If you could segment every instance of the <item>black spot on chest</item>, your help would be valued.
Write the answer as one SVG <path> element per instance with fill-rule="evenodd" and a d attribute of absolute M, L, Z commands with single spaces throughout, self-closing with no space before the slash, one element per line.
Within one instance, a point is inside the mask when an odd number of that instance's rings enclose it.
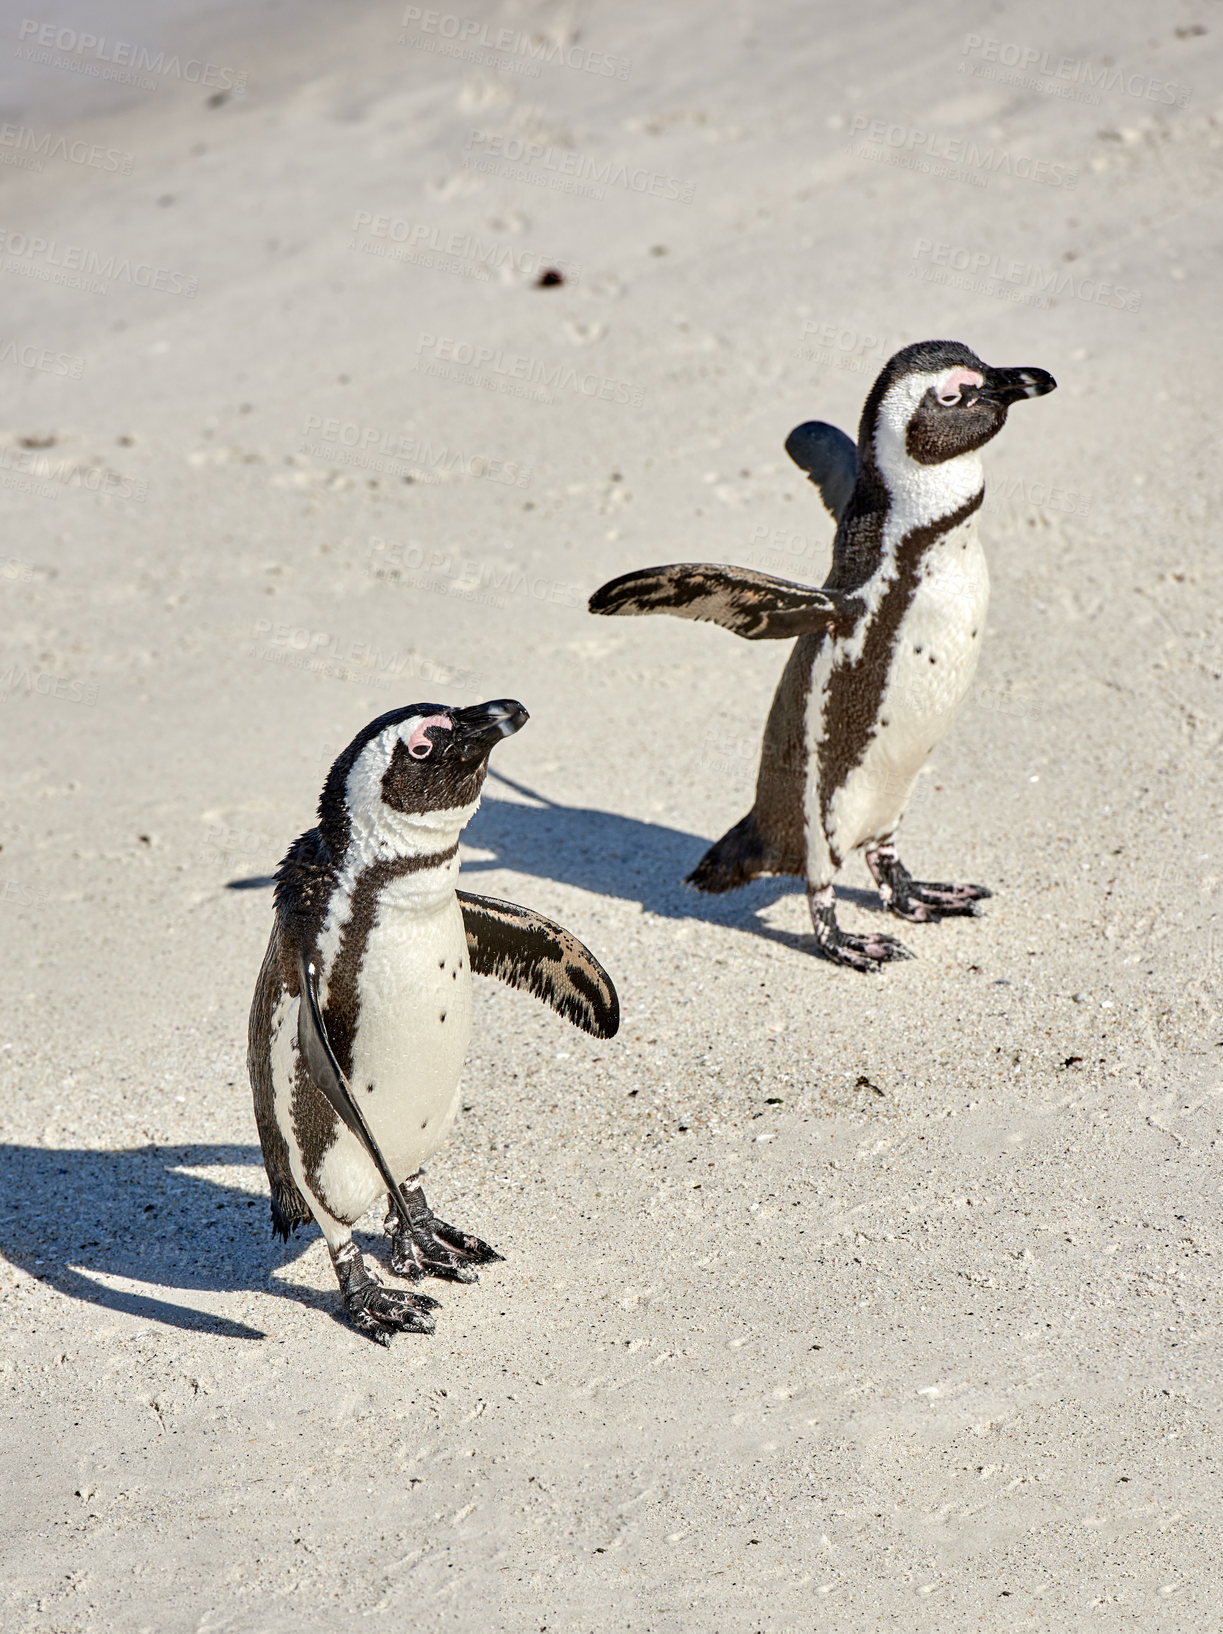
<path fill-rule="evenodd" d="M 329 976 L 325 1023 L 341 1070 L 348 1074 L 352 1069 L 352 1041 L 357 1019 L 356 998 L 361 967 L 372 929 L 376 921 L 381 894 L 393 881 L 406 875 L 444 866 L 457 852 L 457 843 L 444 851 L 426 855 L 385 859 L 371 864 L 361 872 L 354 884 L 350 916 L 341 936 L 340 946 Z"/>
<path fill-rule="evenodd" d="M 850 772 L 860 764 L 879 726 L 883 699 L 902 626 L 918 588 L 928 551 L 951 531 L 967 522 L 979 507 L 984 496 L 981 490 L 947 517 L 923 527 L 914 528 L 901 540 L 895 554 L 895 575 L 865 633 L 860 654 L 854 661 L 838 665 L 830 675 L 824 709 L 819 789 L 821 818 L 827 833 L 829 805 L 836 791 L 843 786 Z M 915 643 L 913 651 L 920 656 L 924 647 Z"/>

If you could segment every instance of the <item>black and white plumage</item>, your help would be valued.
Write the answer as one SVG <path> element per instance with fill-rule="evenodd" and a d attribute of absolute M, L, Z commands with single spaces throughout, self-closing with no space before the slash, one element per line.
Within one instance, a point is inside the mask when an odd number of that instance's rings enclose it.
<path fill-rule="evenodd" d="M 960 342 L 932 341 L 906 347 L 887 362 L 864 403 L 857 446 L 843 433 L 821 422 L 807 422 L 789 434 L 787 452 L 808 474 L 837 523 L 831 572 L 818 591 L 738 567 L 687 563 L 641 570 L 606 583 L 590 600 L 590 611 L 603 614 L 667 613 L 714 622 L 750 639 L 798 637 L 777 689 L 765 731 L 753 810 L 708 851 L 687 881 L 705 891 L 721 893 L 767 873 L 804 875 L 818 948 L 828 957 L 866 972 L 907 953 L 894 938 L 875 933 L 856 937 L 839 929 L 833 902 L 833 877 L 853 850 L 862 849 L 885 906 L 902 919 L 922 922 L 972 912 L 985 887 L 915 882 L 896 855 L 896 831 L 923 763 L 953 723 L 975 675 L 988 599 L 988 569 L 976 533 L 976 513 L 985 495 L 979 449 L 1001 430 L 1011 404 L 1052 391 L 1057 382 L 1038 368 L 990 368 Z"/>
<path fill-rule="evenodd" d="M 383 1193 L 388 1196 L 392 1270 L 416 1280 L 428 1274 L 474 1281 L 474 1265 L 501 1257 L 484 1243 L 433 1217 L 417 1178 L 422 1165 L 444 1142 L 458 1108 L 459 1080 L 472 1028 L 472 970 L 528 990 L 587 1032 L 611 1038 L 619 1026 L 617 993 L 602 966 L 572 934 L 527 908 L 458 891 L 458 835 L 477 809 L 490 750 L 528 719 L 522 705 L 507 700 L 466 708 L 418 703 L 372 721 L 335 761 L 321 793 L 318 824 L 294 842 L 276 874 L 275 921 L 251 1009 L 248 1060 L 261 1143 L 272 1192 L 273 1230 L 284 1236 L 313 1217 L 328 1243 L 349 1318 L 359 1330 L 384 1343 L 395 1329 L 431 1331 L 434 1299 L 386 1287 L 372 1277 L 352 1237 L 352 1226 Z"/>
<path fill-rule="evenodd" d="M 590 598 L 589 611 L 604 615 L 663 612 L 697 621 L 713 622 L 746 639 L 784 639 L 836 627 L 841 613 L 837 602 L 820 591 L 752 569 L 722 565 L 676 564 L 634 571 L 606 583 Z"/>

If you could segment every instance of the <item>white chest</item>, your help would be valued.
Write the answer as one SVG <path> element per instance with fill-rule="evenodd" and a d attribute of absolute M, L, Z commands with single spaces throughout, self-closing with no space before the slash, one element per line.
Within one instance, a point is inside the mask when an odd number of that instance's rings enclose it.
<path fill-rule="evenodd" d="M 989 596 L 988 568 L 976 534 L 974 517 L 940 540 L 924 558 L 914 593 L 897 631 L 880 716 L 879 737 L 894 740 L 894 753 L 917 755 L 921 761 L 950 728 L 972 684 L 982 643 Z"/>
<path fill-rule="evenodd" d="M 908 800 L 917 776 L 933 748 L 950 729 L 972 683 L 983 636 L 989 589 L 987 565 L 971 518 L 930 548 L 920 567 L 917 583 L 897 628 L 877 703 L 874 727 L 860 760 L 831 798 L 824 820 L 833 857 L 842 860 L 856 847 L 893 833 Z"/>
<path fill-rule="evenodd" d="M 462 912 L 455 897 L 429 915 L 396 906 L 388 891 L 384 895 L 369 935 L 360 971 L 361 1011 L 352 1046 L 351 1084 L 378 1142 L 401 1178 L 414 1171 L 445 1139 L 457 1108 L 460 1078 L 472 1030 L 472 987 Z"/>

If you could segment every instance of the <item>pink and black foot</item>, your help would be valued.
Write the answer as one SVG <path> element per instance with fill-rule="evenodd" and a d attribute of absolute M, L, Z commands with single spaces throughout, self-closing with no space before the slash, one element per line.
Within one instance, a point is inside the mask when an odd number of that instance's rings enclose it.
<path fill-rule="evenodd" d="M 992 892 L 982 885 L 921 882 L 912 878 L 890 845 L 866 851 L 866 860 L 885 908 L 898 917 L 911 922 L 936 922 L 947 916 L 975 916 L 977 901 L 992 897 Z"/>
<path fill-rule="evenodd" d="M 418 1182 L 408 1182 L 401 1188 L 410 1218 L 405 1222 L 400 1220 L 393 1204 L 384 1222 L 384 1231 L 393 1238 L 389 1265 L 396 1274 L 418 1281 L 429 1275 L 449 1280 L 469 1283 L 479 1280 L 475 1265 L 500 1261 L 504 1258 L 484 1241 L 449 1225 L 435 1216 L 425 1200 L 423 1189 Z"/>
<path fill-rule="evenodd" d="M 809 892 L 808 899 L 818 950 L 825 958 L 865 973 L 877 971 L 884 963 L 914 957 L 895 938 L 874 931 L 860 936 L 843 931 L 837 923 L 832 885 Z"/>
<path fill-rule="evenodd" d="M 332 1260 L 340 1286 L 346 1317 L 356 1330 L 384 1346 L 389 1346 L 393 1334 L 397 1332 L 433 1333 L 435 1326 L 432 1312 L 440 1303 L 429 1296 L 388 1289 L 374 1279 L 366 1268 L 357 1244 L 350 1240 L 332 1253 Z"/>

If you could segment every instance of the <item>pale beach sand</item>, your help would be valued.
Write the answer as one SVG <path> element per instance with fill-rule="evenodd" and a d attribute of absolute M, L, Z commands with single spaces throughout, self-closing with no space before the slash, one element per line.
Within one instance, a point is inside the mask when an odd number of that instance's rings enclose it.
<path fill-rule="evenodd" d="M 371 1629 L 781 1634 L 785 1630 L 1193 1630 L 1218 1628 L 1223 933 L 1220 929 L 1220 261 L 1223 122 L 1218 14 L 1200 2 L 1033 4 L 481 6 L 421 15 L 362 4 L 72 9 L 2 24 L 0 478 L 4 501 L 0 905 L 8 983 L 0 1279 L 4 1414 L 0 1627 L 15 1634 L 269 1634 Z M 611 1044 L 581 1036 L 526 996 L 480 981 L 461 1121 L 428 1175 L 435 1207 L 506 1254 L 473 1288 L 438 1284 L 438 1332 L 379 1350 L 345 1327 L 320 1234 L 273 1244 L 245 1069 L 246 1012 L 271 921 L 267 876 L 312 815 L 327 764 L 370 717 L 403 702 L 522 699 L 531 724 L 501 748 L 465 853 L 467 884 L 552 914 L 589 943 L 618 981 L 625 1026 Z M 867 387 L 896 346 L 938 336 L 1057 376 L 1055 395 L 1017 408 L 984 459 L 993 601 L 977 688 L 921 781 L 902 838 L 914 871 L 993 887 L 980 919 L 900 928 L 916 958 L 869 982 L 814 958 L 799 881 L 766 881 L 717 900 L 683 891 L 680 878 L 750 803 L 759 734 L 786 648 L 672 620 L 595 621 L 584 598 L 608 576 L 659 561 L 728 560 L 820 582 L 833 527 L 782 442 L 809 417 L 854 429 Z M 882 925 L 858 861 L 842 878 L 842 923 Z"/>

